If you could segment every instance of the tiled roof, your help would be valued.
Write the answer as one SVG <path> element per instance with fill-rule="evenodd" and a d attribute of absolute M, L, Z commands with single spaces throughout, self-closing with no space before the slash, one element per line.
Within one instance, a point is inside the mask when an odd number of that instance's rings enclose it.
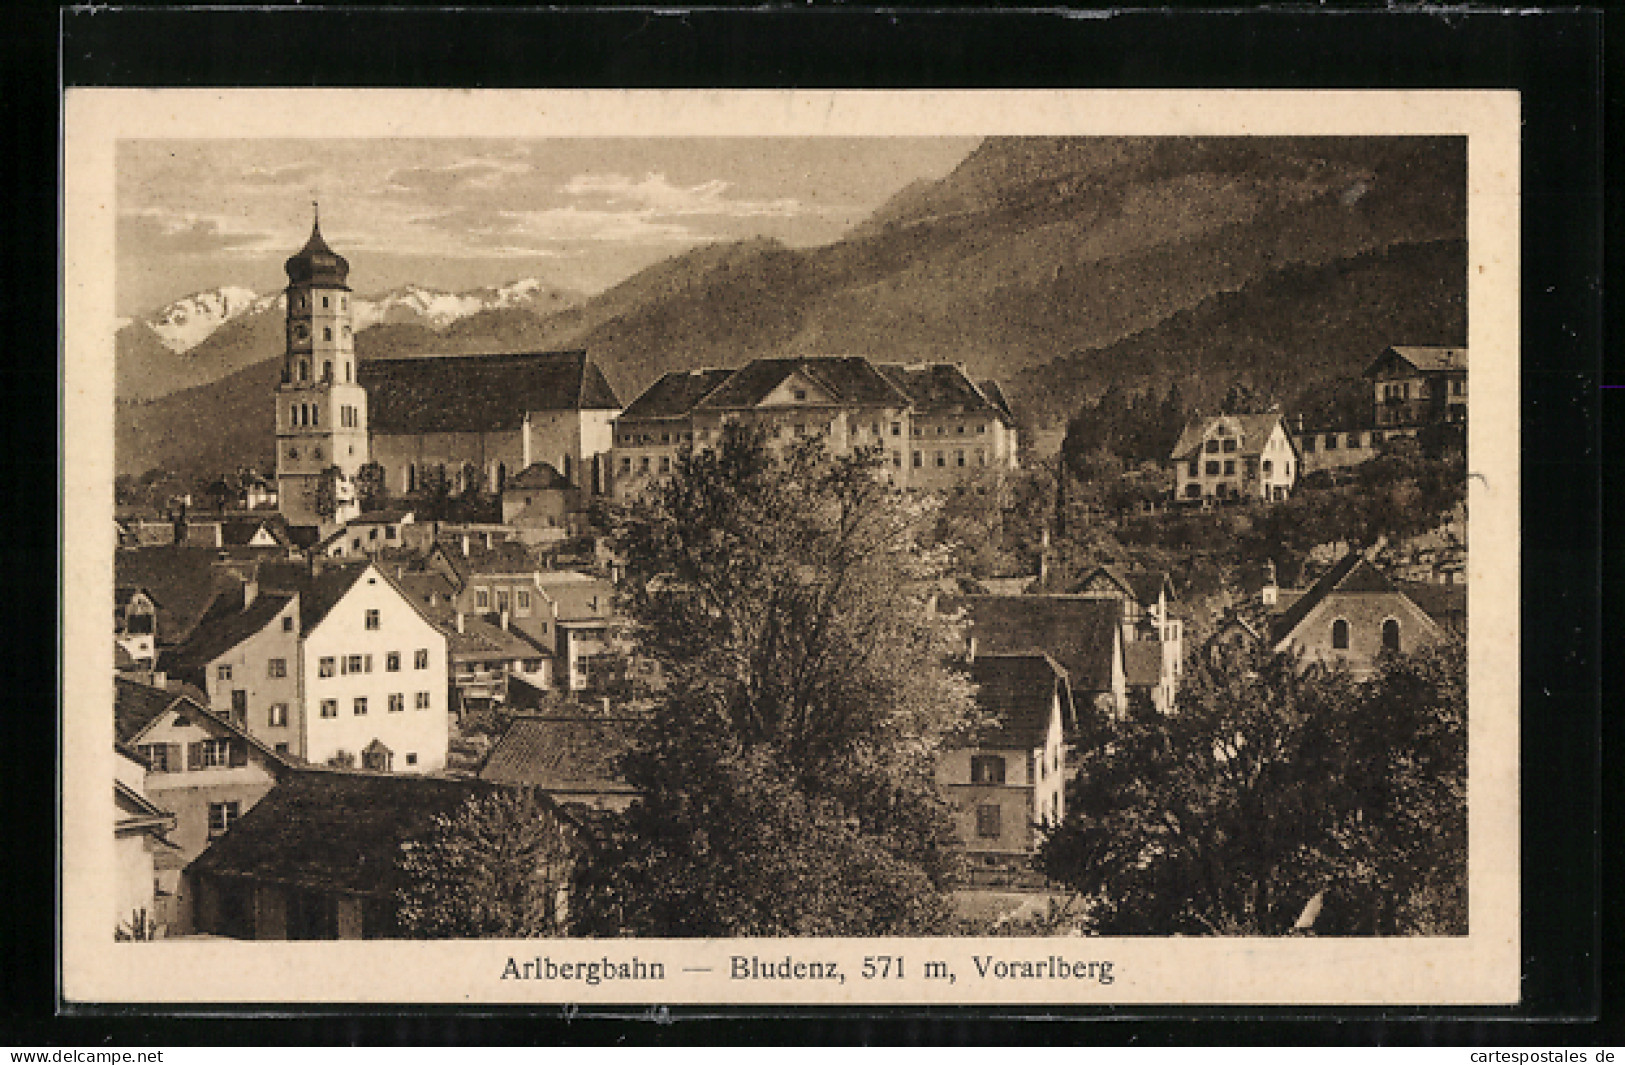
<path fill-rule="evenodd" d="M 464 631 L 458 632 L 454 623 L 441 625 L 447 639 L 449 652 L 453 658 L 483 659 L 528 659 L 544 657 L 546 653 L 513 631 L 506 630 L 479 617 L 464 616 Z"/>
<path fill-rule="evenodd" d="M 413 512 L 406 509 L 387 509 L 364 512 L 349 520 L 349 525 L 368 524 L 396 524 L 411 516 Z"/>
<path fill-rule="evenodd" d="M 372 359 L 359 363 L 358 380 L 368 391 L 370 425 L 374 433 L 403 434 L 513 430 L 521 425 L 527 411 L 592 410 L 619 410 L 622 406 L 600 369 L 583 351 Z"/>
<path fill-rule="evenodd" d="M 571 482 L 549 463 L 543 462 L 535 462 L 516 475 L 506 480 L 504 491 L 523 490 L 544 490 L 563 489 L 571 487 Z"/>
<path fill-rule="evenodd" d="M 1059 688 L 1062 699 L 1063 724 L 1069 715 L 1070 707 L 1064 670 L 1046 654 L 979 654 L 966 668 L 971 679 L 977 686 L 977 700 L 980 710 L 999 717 L 999 724 L 978 735 L 979 744 L 1024 749 L 1045 747 L 1054 702 Z"/>
<path fill-rule="evenodd" d="M 620 771 L 620 758 L 633 742 L 640 721 L 634 718 L 566 717 L 516 717 L 505 734 L 492 749 L 480 773 L 481 779 L 500 783 L 532 786 L 555 792 L 628 793 L 632 791 Z"/>
<path fill-rule="evenodd" d="M 176 692 L 120 677 L 115 677 L 114 720 L 116 742 L 126 744 L 143 730 L 169 706 L 182 696 Z"/>
<path fill-rule="evenodd" d="M 400 884 L 399 860 L 402 844 L 423 834 L 437 815 L 454 813 L 469 799 L 490 793 L 494 786 L 477 780 L 305 768 L 289 771 L 249 812 L 190 865 L 192 871 L 296 884 L 319 890 L 388 897 Z"/>
<path fill-rule="evenodd" d="M 957 365 L 946 363 L 923 363 L 919 364 L 880 364 L 875 368 L 911 400 L 915 413 L 927 415 L 993 411 L 1002 414 L 1006 413 L 978 388 Z"/>
<path fill-rule="evenodd" d="M 1424 346 L 1390 346 L 1364 372 L 1366 376 L 1372 376 L 1379 372 L 1381 367 L 1393 357 L 1404 360 L 1420 372 L 1435 372 L 1466 371 L 1468 363 L 1468 348 Z"/>
<path fill-rule="evenodd" d="M 964 609 L 970 622 L 966 635 L 978 640 L 978 655 L 1049 653 L 1066 671 L 1074 694 L 1110 691 L 1121 606 L 1114 601 L 1071 596 L 1027 595 L 941 597 L 938 612 L 953 613 Z"/>
<path fill-rule="evenodd" d="M 401 575 L 395 582 L 409 598 L 437 624 L 455 615 L 454 599 L 457 591 L 451 580 L 439 572 L 408 572 Z"/>
<path fill-rule="evenodd" d="M 1395 586 L 1373 566 L 1369 563 L 1360 551 L 1351 551 L 1338 560 L 1328 571 L 1286 609 L 1271 619 L 1271 639 L 1278 644 L 1289 636 L 1297 627 L 1321 602 L 1334 593 L 1396 593 Z"/>
<path fill-rule="evenodd" d="M 565 570 L 544 571 L 537 577 L 540 588 L 558 607 L 557 619 L 563 621 L 595 620 L 611 617 L 614 609 L 614 586 L 602 578 Z"/>
<path fill-rule="evenodd" d="M 677 417 L 687 414 L 696 404 L 730 377 L 736 371 L 715 368 L 666 373 L 628 405 L 621 415 L 621 421 Z"/>
<path fill-rule="evenodd" d="M 538 558 L 524 543 L 515 540 L 495 542 L 489 550 L 471 536 L 468 555 L 462 555 L 460 539 L 441 540 L 438 545 L 443 555 L 464 579 L 473 574 L 514 574 L 529 573 L 542 568 Z"/>
<path fill-rule="evenodd" d="M 183 640 L 210 604 L 218 587 L 224 586 L 224 578 L 217 577 L 213 564 L 217 553 L 211 548 L 166 545 L 151 547 L 121 548 L 116 551 L 114 561 L 116 585 L 144 587 L 159 604 L 158 635 L 166 644 Z"/>
<path fill-rule="evenodd" d="M 228 590 L 222 592 L 197 624 L 188 640 L 176 649 L 164 662 L 177 670 L 194 670 L 205 666 L 215 658 L 261 630 L 286 607 L 293 597 L 291 593 L 263 590 L 245 610 L 242 606 L 242 591 Z"/>
<path fill-rule="evenodd" d="M 738 370 L 696 404 L 697 408 L 710 409 L 754 408 L 791 374 L 799 372 L 829 392 L 837 403 L 862 405 L 905 406 L 909 400 L 865 358 L 857 356 L 808 356 L 810 357 L 758 359 Z"/>
<path fill-rule="evenodd" d="M 1015 421 L 1012 408 L 999 382 L 993 379 L 987 379 L 980 383 L 981 390 L 988 400 L 996 406 L 1005 416 L 1006 421 L 1013 426 Z"/>
<path fill-rule="evenodd" d="M 1231 455 L 1259 455 L 1282 416 L 1277 413 L 1200 417 L 1187 423 L 1170 456 L 1172 460 L 1177 461 L 1192 457 L 1201 447 L 1212 425 L 1221 420 L 1239 423 L 1240 434 L 1237 452 L 1227 453 Z"/>
<path fill-rule="evenodd" d="M 1444 584 L 1416 581 L 1395 582 L 1396 588 L 1437 623 L 1446 627 L 1461 628 L 1465 626 L 1467 615 L 1467 587 L 1463 584 Z"/>

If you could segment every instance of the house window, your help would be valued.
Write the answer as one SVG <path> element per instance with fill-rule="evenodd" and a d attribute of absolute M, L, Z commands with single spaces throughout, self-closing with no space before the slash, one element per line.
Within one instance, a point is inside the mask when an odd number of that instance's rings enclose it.
<path fill-rule="evenodd" d="M 520 590 L 516 592 L 516 604 L 517 612 L 523 615 L 528 613 L 530 609 L 530 594 L 524 590 Z"/>
<path fill-rule="evenodd" d="M 1307 436 L 1302 439 L 1302 448 L 1305 453 L 1314 453 L 1316 449 L 1316 437 L 1312 436 Z"/>
<path fill-rule="evenodd" d="M 487 588 L 480 587 L 475 589 L 475 603 L 476 609 L 484 610 L 488 610 L 490 606 L 490 594 Z"/>
<path fill-rule="evenodd" d="M 392 753 L 386 749 L 374 749 L 364 754 L 363 759 L 364 767 L 371 770 L 389 772 L 392 768 Z"/>
<path fill-rule="evenodd" d="M 417 765 L 417 754 L 414 752 L 407 752 L 405 755 L 405 763 L 408 765 Z"/>
<path fill-rule="evenodd" d="M 268 727 L 287 727 L 287 705 L 283 703 L 276 703 L 269 706 L 268 717 Z"/>
<path fill-rule="evenodd" d="M 659 462 L 659 473 L 664 474 L 669 473 L 671 468 L 670 456 L 661 455 Z"/>
<path fill-rule="evenodd" d="M 630 457 L 623 457 L 622 462 L 622 473 L 629 475 L 632 469 L 632 461 Z"/>
<path fill-rule="evenodd" d="M 293 631 L 294 624 L 294 620 L 292 616 L 286 616 L 282 618 L 282 631 L 287 632 Z"/>
<path fill-rule="evenodd" d="M 1329 451 L 1338 449 L 1338 436 L 1334 433 L 1329 433 L 1324 436 L 1324 449 Z"/>
<path fill-rule="evenodd" d="M 793 390 L 794 399 L 797 401 L 805 401 L 807 397 L 807 393 L 805 389 L 798 388 Z"/>
<path fill-rule="evenodd" d="M 367 697 L 356 697 L 353 702 L 353 716 L 365 716 L 367 713 Z"/>
<path fill-rule="evenodd" d="M 247 692 L 243 689 L 234 689 L 231 694 L 231 701 L 232 713 L 239 716 L 246 713 L 247 707 Z"/>
<path fill-rule="evenodd" d="M 344 673 L 349 674 L 362 673 L 362 656 L 358 654 L 347 655 L 344 661 Z"/>
<path fill-rule="evenodd" d="M 1336 619 L 1332 627 L 1332 645 L 1335 650 L 1347 650 L 1349 646 L 1349 623 L 1343 619 Z"/>
<path fill-rule="evenodd" d="M 912 463 L 914 468 L 921 468 L 923 464 L 923 453 L 917 450 L 913 452 Z"/>
<path fill-rule="evenodd" d="M 1272 475 L 1273 469 L 1273 461 L 1265 459 L 1262 463 L 1262 469 L 1263 475 L 1267 477 Z"/>
<path fill-rule="evenodd" d="M 320 716 L 323 718 L 335 718 L 337 715 L 337 701 L 333 699 L 323 699 L 320 704 Z"/>
<path fill-rule="evenodd" d="M 230 762 L 230 741 L 226 739 L 211 739 L 203 741 L 197 745 L 197 768 L 221 768 L 228 767 Z"/>
<path fill-rule="evenodd" d="M 388 697 L 388 711 L 392 713 L 404 711 L 404 695 L 401 693 L 391 693 Z"/>
<path fill-rule="evenodd" d="M 401 667 L 400 652 L 390 652 L 386 654 L 386 671 L 393 672 L 399 671 Z"/>
<path fill-rule="evenodd" d="M 180 767 L 176 765 L 171 766 L 170 753 L 171 747 L 167 744 L 144 744 L 137 747 L 138 752 L 147 760 L 153 772 L 164 773 L 179 771 Z"/>
<path fill-rule="evenodd" d="M 286 659 L 282 658 L 273 658 L 268 660 L 268 666 L 267 675 L 271 678 L 282 678 L 286 677 L 287 667 Z"/>
<path fill-rule="evenodd" d="M 895 421 L 891 423 L 891 435 L 895 437 L 901 435 L 901 423 Z"/>
<path fill-rule="evenodd" d="M 415 693 L 415 709 L 422 710 L 430 709 L 430 692 L 426 691 L 420 691 Z"/>
<path fill-rule="evenodd" d="M 1004 784 L 1006 779 L 1006 762 L 1002 756 L 992 755 L 976 755 L 971 758 L 971 784 Z"/>
<path fill-rule="evenodd" d="M 1202 492 L 1199 484 L 1193 482 L 1187 484 L 1185 493 L 1188 498 L 1198 498 Z"/>
<path fill-rule="evenodd" d="M 964 450 L 960 450 L 955 452 L 956 462 L 956 466 L 962 468 L 966 466 L 966 458 Z"/>
<path fill-rule="evenodd" d="M 1215 476 L 1220 474 L 1221 470 L 1221 463 L 1215 459 L 1205 464 L 1205 473 L 1210 476 Z"/>
<path fill-rule="evenodd" d="M 935 463 L 938 468 L 944 468 L 946 465 L 945 453 L 941 451 L 937 451 L 935 454 Z"/>
<path fill-rule="evenodd" d="M 1236 471 L 1236 465 L 1235 460 L 1224 460 L 1224 473 L 1227 475 L 1234 475 Z"/>
<path fill-rule="evenodd" d="M 211 839 L 223 834 L 240 818 L 240 801 L 228 801 L 208 804 L 208 834 Z"/>
<path fill-rule="evenodd" d="M 427 669 L 429 666 L 429 653 L 428 649 L 418 649 L 415 653 L 415 669 Z"/>
<path fill-rule="evenodd" d="M 1382 645 L 1384 650 L 1397 653 L 1401 651 L 1400 628 L 1397 620 L 1390 618 L 1383 623 L 1382 630 Z"/>
<path fill-rule="evenodd" d="M 375 631 L 380 630 L 380 612 L 376 609 L 369 609 L 365 611 L 364 625 L 366 630 Z"/>
<path fill-rule="evenodd" d="M 285 742 L 276 744 L 274 750 L 276 754 L 285 756 L 290 753 L 290 745 Z"/>
<path fill-rule="evenodd" d="M 891 454 L 894 468 L 902 468 L 902 456 L 901 452 L 893 450 Z"/>
<path fill-rule="evenodd" d="M 1209 439 L 1205 445 L 1206 452 L 1212 454 L 1217 454 L 1220 449 L 1220 442 L 1216 439 Z"/>
<path fill-rule="evenodd" d="M 1001 834 L 1001 809 L 997 804 L 978 805 L 976 814 L 977 826 L 977 835 L 982 838 L 998 838 Z"/>
<path fill-rule="evenodd" d="M 330 678 L 335 675 L 336 661 L 334 657 L 321 657 L 318 663 L 318 676 L 322 678 Z"/>
<path fill-rule="evenodd" d="M 222 681 L 230 681 L 232 678 L 232 666 L 228 664 L 222 664 L 217 667 L 217 680 Z"/>
<path fill-rule="evenodd" d="M 1223 442 L 1223 451 L 1226 453 L 1234 453 L 1237 449 L 1237 441 L 1233 438 L 1226 438 Z"/>
<path fill-rule="evenodd" d="M 1195 477 L 1199 475 L 1200 469 L 1200 464 L 1199 460 L 1193 459 L 1188 462 L 1188 476 Z"/>

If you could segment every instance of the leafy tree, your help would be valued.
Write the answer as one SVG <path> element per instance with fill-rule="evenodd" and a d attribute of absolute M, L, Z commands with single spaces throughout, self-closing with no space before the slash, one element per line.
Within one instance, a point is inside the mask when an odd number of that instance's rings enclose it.
<path fill-rule="evenodd" d="M 336 516 L 338 503 L 338 484 L 343 472 L 336 466 L 330 466 L 318 478 L 313 489 L 314 497 L 313 508 L 318 517 L 324 522 L 332 522 Z"/>
<path fill-rule="evenodd" d="M 530 791 L 503 790 L 468 800 L 455 815 L 439 815 L 421 838 L 404 843 L 400 864 L 406 881 L 397 893 L 397 917 L 401 930 L 411 938 L 513 938 L 558 935 L 564 931 L 559 895 L 567 887 L 574 858 L 574 841 L 552 804 Z"/>
<path fill-rule="evenodd" d="M 358 503 L 361 510 L 368 511 L 381 509 L 389 502 L 384 468 L 376 462 L 368 462 L 358 469 L 355 479 Z"/>
<path fill-rule="evenodd" d="M 934 778 L 936 752 L 945 736 L 970 722 L 973 706 L 967 681 L 945 665 L 953 636 L 946 621 L 928 615 L 910 583 L 940 573 L 940 561 L 919 546 L 936 516 L 931 507 L 885 487 L 874 455 L 829 459 L 815 440 L 774 454 L 756 433 L 730 429 L 717 447 L 682 456 L 671 480 L 623 518 L 617 540 L 627 563 L 626 600 L 639 656 L 653 664 L 660 678 L 644 731 L 624 767 L 640 796 L 578 884 L 580 930 L 658 935 L 918 934 L 941 926 L 947 915 L 943 892 L 956 868 L 947 847 L 951 826 Z"/>
<path fill-rule="evenodd" d="M 1448 643 L 1416 655 L 1385 659 L 1375 677 L 1365 683 L 1282 657 L 1237 651 L 1217 659 L 1192 655 L 1176 716 L 1138 715 L 1117 727 L 1109 741 L 1084 752 L 1069 801 L 1068 817 L 1042 846 L 1039 863 L 1050 876 L 1071 886 L 1089 902 L 1091 930 L 1107 934 L 1282 934 L 1291 931 L 1312 899 L 1325 902 L 1316 932 L 1383 934 L 1465 931 L 1465 661 L 1459 644 Z"/>

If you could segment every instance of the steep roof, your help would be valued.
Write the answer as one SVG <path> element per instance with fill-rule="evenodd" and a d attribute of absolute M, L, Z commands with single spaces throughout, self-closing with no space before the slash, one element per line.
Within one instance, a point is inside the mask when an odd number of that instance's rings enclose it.
<path fill-rule="evenodd" d="M 991 411 L 1008 417 L 1007 405 L 1003 404 L 1003 394 L 999 393 L 1000 402 L 995 402 L 955 364 L 945 363 L 889 364 L 878 364 L 877 369 L 902 392 L 909 397 L 916 412 L 927 415 Z"/>
<path fill-rule="evenodd" d="M 242 606 L 242 591 L 227 590 L 220 593 L 200 620 L 185 643 L 176 648 L 164 664 L 179 670 L 200 668 L 261 630 L 293 600 L 293 593 L 262 591 L 246 609 Z"/>
<path fill-rule="evenodd" d="M 1395 581 L 1396 588 L 1437 623 L 1448 628 L 1465 629 L 1467 616 L 1467 587 L 1462 584 L 1442 584 L 1418 581 Z"/>
<path fill-rule="evenodd" d="M 358 380 L 368 391 L 369 420 L 373 433 L 398 434 L 513 430 L 521 426 L 527 411 L 594 410 L 620 410 L 622 405 L 600 369 L 582 350 L 553 352 L 370 359 L 359 363 Z"/>
<path fill-rule="evenodd" d="M 1118 647 L 1120 608 L 1116 601 L 1072 596 L 1048 595 L 999 596 L 942 596 L 937 609 L 945 614 L 964 610 L 971 624 L 966 635 L 978 639 L 978 658 L 985 654 L 999 655 L 1044 653 L 1053 657 L 1066 672 L 1074 694 L 1107 691 L 1112 688 L 1114 650 Z"/>
<path fill-rule="evenodd" d="M 977 686 L 977 702 L 981 711 L 998 716 L 999 724 L 983 730 L 977 739 L 981 745 L 1014 747 L 1022 749 L 1042 747 L 1046 744 L 1054 701 L 1059 688 L 1062 704 L 1063 726 L 1072 713 L 1066 671 L 1047 654 L 979 654 L 966 668 L 971 679 Z"/>
<path fill-rule="evenodd" d="M 865 358 L 858 356 L 810 356 L 802 357 L 756 359 L 736 372 L 694 405 L 698 408 L 709 409 L 754 408 L 787 378 L 798 372 L 828 391 L 838 404 L 906 406 L 909 397 L 900 391 Z"/>
<path fill-rule="evenodd" d="M 1358 551 L 1351 551 L 1338 560 L 1328 571 L 1286 609 L 1271 619 L 1271 638 L 1277 645 L 1292 633 L 1312 611 L 1334 593 L 1382 593 L 1399 594 L 1395 586 Z"/>
<path fill-rule="evenodd" d="M 481 780 L 537 787 L 547 791 L 630 794 L 633 790 L 622 775 L 619 761 L 634 740 L 640 720 L 628 717 L 543 716 L 515 718 L 488 756 L 480 771 Z"/>
<path fill-rule="evenodd" d="M 685 415 L 698 403 L 736 372 L 728 369 L 711 368 L 666 373 L 628 405 L 621 415 L 622 420 L 667 418 Z"/>
<path fill-rule="evenodd" d="M 314 218 L 311 234 L 303 248 L 285 261 L 285 271 L 291 284 L 309 284 L 345 288 L 349 266 L 347 260 L 333 251 L 327 244 L 320 233 L 319 218 Z"/>
<path fill-rule="evenodd" d="M 1421 346 L 1391 346 L 1383 351 L 1364 371 L 1364 376 L 1376 376 L 1386 364 L 1397 358 L 1407 363 L 1418 372 L 1426 373 L 1437 372 L 1466 371 L 1468 362 L 1468 349 L 1455 347 Z"/>
<path fill-rule="evenodd" d="M 550 490 L 571 488 L 571 482 L 549 463 L 543 462 L 535 462 L 516 475 L 509 478 L 504 486 L 504 491 L 525 490 Z"/>
<path fill-rule="evenodd" d="M 159 605 L 158 624 L 160 638 L 167 643 L 182 641 L 209 606 L 217 589 L 225 584 L 223 577 L 217 576 L 213 565 L 217 552 L 209 548 L 174 545 L 119 548 L 114 555 L 115 583 L 121 586 L 141 586 L 150 593 Z"/>
<path fill-rule="evenodd" d="M 207 730 L 221 732 L 244 742 L 267 761 L 273 769 L 292 764 L 244 729 L 225 718 L 210 711 L 202 700 L 187 691 L 168 691 L 118 678 L 116 682 L 114 714 L 116 743 L 121 745 L 133 742 L 162 714 L 181 703 L 179 709 L 192 711 Z"/>
<path fill-rule="evenodd" d="M 1170 602 L 1175 598 L 1171 577 L 1167 572 L 1159 570 L 1131 569 L 1119 564 L 1109 563 L 1097 566 L 1087 572 L 1075 583 L 1074 587 L 1083 587 L 1097 574 L 1103 573 L 1140 604 L 1147 607 L 1156 603 L 1165 588 Z"/>
<path fill-rule="evenodd" d="M 190 865 L 192 871 L 295 884 L 319 890 L 388 897 L 400 884 L 399 860 L 402 844 L 423 834 L 437 815 L 454 813 L 469 799 L 491 793 L 493 786 L 479 780 L 320 769 L 311 767 L 289 771 L 254 807 Z"/>
<path fill-rule="evenodd" d="M 1238 423 L 1239 431 L 1238 451 L 1229 454 L 1260 455 L 1277 424 L 1282 424 L 1281 414 L 1277 413 L 1220 416 L 1199 417 L 1187 422 L 1170 456 L 1173 461 L 1187 459 L 1199 451 L 1212 426 L 1221 420 Z"/>

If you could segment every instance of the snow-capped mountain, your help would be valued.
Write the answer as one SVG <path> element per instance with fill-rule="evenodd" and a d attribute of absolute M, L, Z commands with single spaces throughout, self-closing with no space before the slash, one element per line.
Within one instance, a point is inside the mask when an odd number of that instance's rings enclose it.
<path fill-rule="evenodd" d="M 518 307 L 542 315 L 572 306 L 582 298 L 579 293 L 549 287 L 536 278 L 524 278 L 499 287 L 489 287 L 460 292 L 444 292 L 412 284 L 377 295 L 354 297 L 351 317 L 357 331 L 379 324 L 420 324 L 437 330 L 479 312 Z M 186 296 L 138 321 L 152 331 L 162 345 L 174 354 L 184 354 L 201 344 L 229 321 L 247 315 L 274 310 L 280 317 L 285 307 L 283 293 L 260 295 L 245 287 L 227 286 Z"/>
<path fill-rule="evenodd" d="M 228 286 L 186 296 L 172 303 L 145 319 L 145 323 L 165 347 L 178 354 L 195 347 L 231 319 L 265 309 L 280 302 L 280 296 L 261 296 L 244 287 Z"/>

